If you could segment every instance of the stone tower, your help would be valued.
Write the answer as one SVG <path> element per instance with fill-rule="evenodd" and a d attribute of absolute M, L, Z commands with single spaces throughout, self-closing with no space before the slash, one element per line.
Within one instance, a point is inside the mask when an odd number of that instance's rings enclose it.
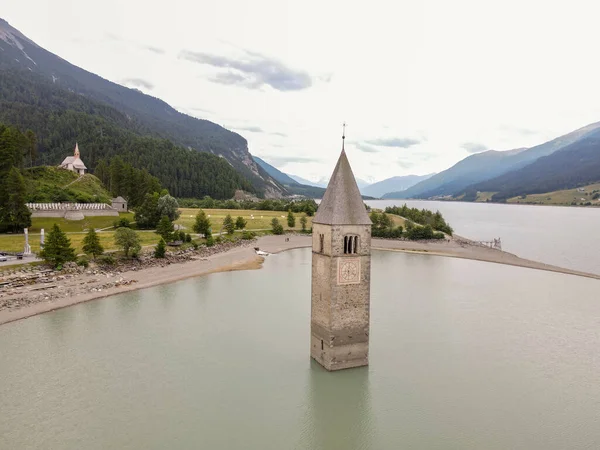
<path fill-rule="evenodd" d="M 327 188 L 313 221 L 311 317 L 311 356 L 329 371 L 368 365 L 370 299 L 371 221 L 366 210 L 343 146 L 342 151 Z"/>

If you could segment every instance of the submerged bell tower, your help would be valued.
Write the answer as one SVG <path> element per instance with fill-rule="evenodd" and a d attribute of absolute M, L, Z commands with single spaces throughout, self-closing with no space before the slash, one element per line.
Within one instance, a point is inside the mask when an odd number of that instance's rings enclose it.
<path fill-rule="evenodd" d="M 313 220 L 312 239 L 311 341 L 311 356 L 329 371 L 368 365 L 370 300 L 371 238 L 371 221 L 368 215 L 345 152 L 345 124 L 341 153 L 324 195 Z"/>

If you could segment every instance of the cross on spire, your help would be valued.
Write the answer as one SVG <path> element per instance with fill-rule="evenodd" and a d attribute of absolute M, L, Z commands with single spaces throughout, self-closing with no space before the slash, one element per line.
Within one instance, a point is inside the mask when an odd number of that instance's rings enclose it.
<path fill-rule="evenodd" d="M 345 134 L 346 123 L 344 121 L 343 126 L 343 132 L 342 141 L 343 139 L 342 144 L 342 151 L 344 151 Z"/>

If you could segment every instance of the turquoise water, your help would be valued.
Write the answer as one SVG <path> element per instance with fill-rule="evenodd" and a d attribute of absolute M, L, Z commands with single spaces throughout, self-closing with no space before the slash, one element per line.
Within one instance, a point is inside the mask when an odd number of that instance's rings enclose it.
<path fill-rule="evenodd" d="M 302 249 L 269 256 L 262 270 L 216 274 L 82 304 L 0 327 L 0 449 L 8 449 L 360 449 L 600 449 L 600 305 L 597 280 L 465 260 L 377 251 L 373 257 L 371 348 L 370 367 L 328 374 L 309 359 L 310 285 L 310 250 Z"/>

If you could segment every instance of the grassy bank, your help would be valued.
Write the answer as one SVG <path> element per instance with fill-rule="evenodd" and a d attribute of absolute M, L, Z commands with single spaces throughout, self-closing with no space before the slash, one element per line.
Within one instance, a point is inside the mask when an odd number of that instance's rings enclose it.
<path fill-rule="evenodd" d="M 600 206 L 600 198 L 594 199 L 595 194 L 600 193 L 600 183 L 596 183 L 584 187 L 538 194 L 532 194 L 524 196 L 516 197 L 507 200 L 508 203 L 525 204 L 556 205 L 562 205 L 581 206 L 585 205 L 589 202 L 591 205 Z M 582 191 L 577 189 L 583 189 Z"/>
<path fill-rule="evenodd" d="M 78 253 L 82 252 L 82 243 L 86 231 L 91 228 L 100 229 L 111 227 L 118 217 L 88 217 L 80 221 L 70 221 L 60 218 L 33 218 L 30 230 L 30 245 L 33 252 L 38 252 L 40 248 L 40 230 L 44 228 L 47 234 L 55 223 L 67 234 L 73 246 Z M 220 233 L 224 219 L 229 213 L 235 219 L 241 215 L 247 222 L 246 230 L 270 230 L 272 218 L 278 218 L 285 230 L 291 229 L 287 226 L 287 212 L 277 211 L 244 210 L 205 209 L 206 214 L 210 216 L 213 233 Z M 24 234 L 1 234 L 0 239 L 0 250 L 12 252 L 22 251 L 24 246 Z M 182 225 L 187 233 L 193 234 L 193 226 L 198 209 L 188 208 L 181 208 L 181 215 L 175 224 Z M 116 250 L 114 242 L 114 229 L 98 232 L 101 243 L 107 251 Z M 156 245 L 160 237 L 152 231 L 138 231 L 142 246 Z M 292 229 L 297 231 L 301 230 L 300 217 L 304 214 L 296 213 L 296 226 Z M 126 218 L 133 222 L 134 213 L 121 213 L 118 218 Z M 312 217 L 307 217 L 307 228 L 312 227 Z"/>
<path fill-rule="evenodd" d="M 47 233 L 56 222 L 64 232 L 84 232 L 91 228 L 100 229 L 111 227 L 115 221 L 124 218 L 133 221 L 134 213 L 120 213 L 119 217 L 113 216 L 107 216 L 87 217 L 79 221 L 66 220 L 62 218 L 32 218 L 32 225 L 30 228 L 30 233 L 39 233 L 43 227 Z"/>
<path fill-rule="evenodd" d="M 229 214 L 235 220 L 238 216 L 242 216 L 247 222 L 246 230 L 271 230 L 271 222 L 273 218 L 277 218 L 286 230 L 290 228 L 287 225 L 287 212 L 281 211 L 243 210 L 207 209 L 203 209 L 208 216 L 211 222 L 213 233 L 217 233 L 221 230 L 224 218 Z M 175 223 L 185 227 L 185 231 L 191 233 L 195 222 L 195 218 L 199 210 L 194 208 L 180 208 L 181 216 Z M 301 230 L 300 218 L 304 213 L 295 213 L 296 225 L 292 230 Z M 312 226 L 312 217 L 307 217 L 307 230 Z"/>
<path fill-rule="evenodd" d="M 19 252 L 23 250 L 24 244 L 24 235 L 10 235 L 4 234 L 0 236 L 0 250 L 12 252 Z M 101 243 L 106 251 L 118 249 L 114 243 L 114 230 L 97 233 Z M 142 246 L 153 245 L 157 244 L 160 238 L 157 234 L 152 231 L 140 231 L 138 232 Z M 86 234 L 84 233 L 72 233 L 67 233 L 72 245 L 78 253 L 82 253 L 82 242 Z M 29 242 L 33 252 L 38 252 L 40 249 L 40 234 L 30 235 Z"/>

